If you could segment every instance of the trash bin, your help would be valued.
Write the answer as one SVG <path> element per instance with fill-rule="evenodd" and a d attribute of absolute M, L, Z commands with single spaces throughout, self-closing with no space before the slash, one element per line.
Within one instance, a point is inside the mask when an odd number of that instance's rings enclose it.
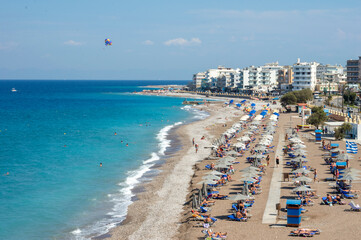
<path fill-rule="evenodd" d="M 286 203 L 287 215 L 287 226 L 290 227 L 299 227 L 299 226 L 301 222 L 301 200 L 292 200 L 288 199 Z"/>

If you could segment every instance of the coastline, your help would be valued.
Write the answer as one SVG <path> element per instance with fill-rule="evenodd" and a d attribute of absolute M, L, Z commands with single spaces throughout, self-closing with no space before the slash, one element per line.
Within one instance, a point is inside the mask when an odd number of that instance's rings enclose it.
<path fill-rule="evenodd" d="M 200 106 L 196 108 L 204 108 L 210 115 L 205 119 L 191 122 L 187 124 L 181 125 L 174 129 L 174 133 L 179 140 L 181 146 L 179 150 L 169 155 L 159 169 L 159 173 L 149 182 L 143 183 L 141 189 L 145 191 L 136 194 L 136 200 L 128 208 L 126 219 L 119 225 L 115 228 L 111 229 L 109 233 L 94 239 L 143 239 L 147 238 L 154 239 L 172 239 L 177 233 L 184 203 L 189 192 L 189 184 L 194 173 L 193 167 L 196 162 L 208 156 L 210 152 L 210 148 L 203 148 L 211 146 L 211 141 L 218 137 L 218 135 L 213 135 L 204 127 L 221 121 L 224 112 L 219 110 L 223 108 L 221 103 L 217 103 L 209 106 L 210 107 Z M 196 155 L 191 141 L 194 136 L 200 147 Z M 204 135 L 206 140 L 199 140 Z M 172 217 L 169 217 L 170 212 Z"/>

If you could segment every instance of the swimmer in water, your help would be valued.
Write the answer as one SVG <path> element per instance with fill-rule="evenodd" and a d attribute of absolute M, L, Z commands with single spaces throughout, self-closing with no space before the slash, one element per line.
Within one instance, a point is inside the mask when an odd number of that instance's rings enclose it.
<path fill-rule="evenodd" d="M 128 143 L 126 145 L 128 148 Z"/>
<path fill-rule="evenodd" d="M 123 143 L 123 140 L 121 140 L 121 143 Z"/>
<path fill-rule="evenodd" d="M 116 131 L 114 134 L 115 135 L 117 135 Z"/>
<path fill-rule="evenodd" d="M 100 167 L 102 167 L 102 163 L 100 163 Z"/>

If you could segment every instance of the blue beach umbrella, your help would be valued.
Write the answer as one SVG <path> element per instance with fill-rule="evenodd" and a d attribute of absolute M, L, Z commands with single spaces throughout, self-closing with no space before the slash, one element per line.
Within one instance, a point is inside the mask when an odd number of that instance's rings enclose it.
<path fill-rule="evenodd" d="M 257 105 L 254 103 L 251 104 L 252 108 L 253 107 Z"/>
<path fill-rule="evenodd" d="M 239 104 L 236 104 L 237 107 L 241 107 L 241 104 L 237 103 Z"/>

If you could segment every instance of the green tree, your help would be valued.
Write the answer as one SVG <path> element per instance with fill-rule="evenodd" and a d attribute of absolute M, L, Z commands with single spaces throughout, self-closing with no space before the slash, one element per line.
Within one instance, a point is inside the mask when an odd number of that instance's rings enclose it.
<path fill-rule="evenodd" d="M 297 103 L 297 99 L 293 92 L 288 92 L 290 93 L 287 93 L 281 97 L 281 100 L 280 100 L 283 106 L 295 104 Z"/>
<path fill-rule="evenodd" d="M 346 104 L 354 104 L 356 99 L 356 93 L 349 90 L 348 90 L 345 92 L 344 93 L 343 97 Z"/>
<path fill-rule="evenodd" d="M 314 125 L 318 130 L 318 127 L 324 123 L 327 119 L 327 116 L 325 112 L 324 112 L 322 107 L 313 107 L 311 116 L 306 120 L 307 124 L 309 124 Z"/>
<path fill-rule="evenodd" d="M 335 138 L 336 140 L 340 140 L 344 138 L 346 133 L 347 133 L 347 132 L 352 130 L 352 125 L 349 123 L 343 123 L 340 127 L 335 129 Z"/>
<path fill-rule="evenodd" d="M 302 89 L 304 90 L 296 91 L 293 92 L 297 99 L 297 102 L 300 103 L 305 103 L 310 100 L 311 100 L 313 95 L 311 90 L 309 89 Z"/>

